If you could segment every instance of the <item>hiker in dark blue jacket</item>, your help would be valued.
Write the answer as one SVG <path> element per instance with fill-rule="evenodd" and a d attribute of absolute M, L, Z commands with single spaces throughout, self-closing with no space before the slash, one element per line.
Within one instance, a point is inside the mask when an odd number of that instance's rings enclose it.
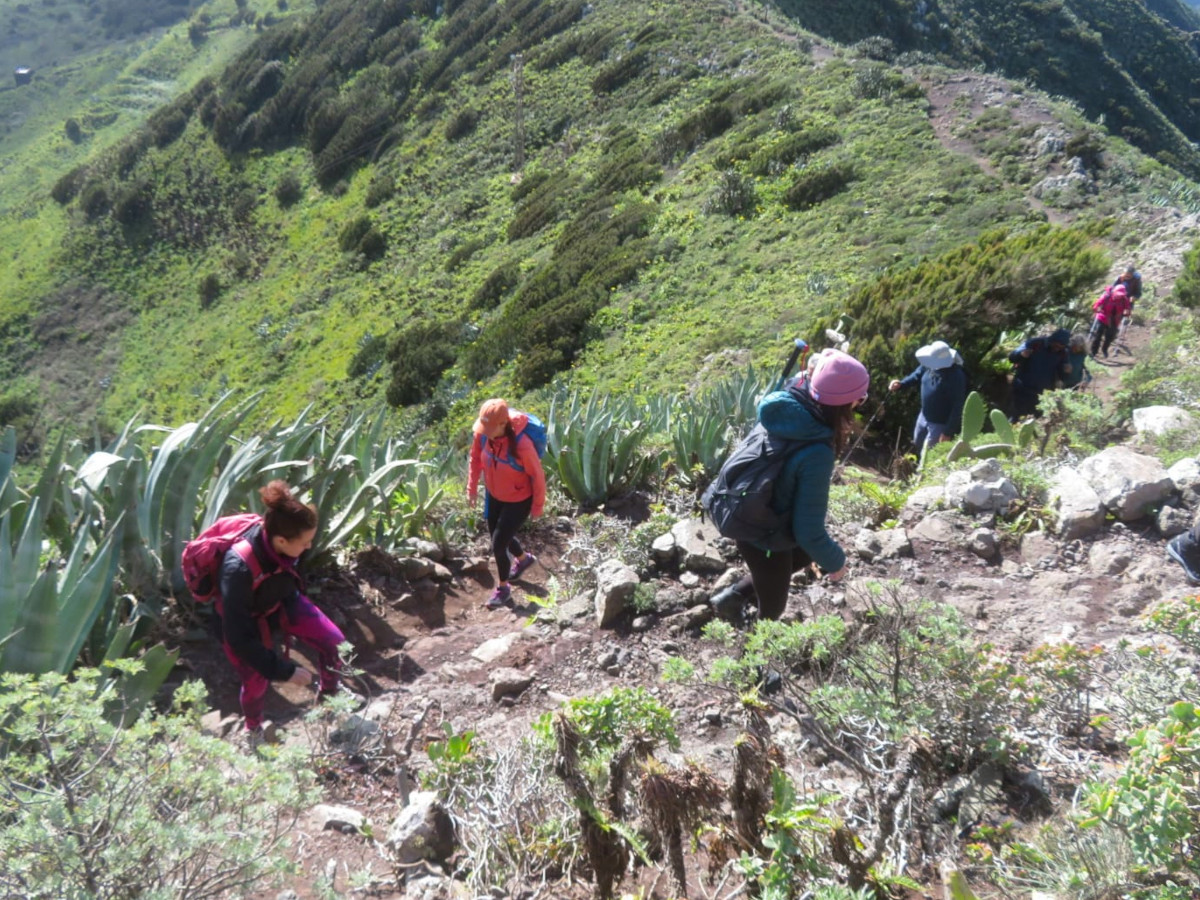
<path fill-rule="evenodd" d="M 958 353 L 945 342 L 940 340 L 919 348 L 915 354 L 920 365 L 904 379 L 894 380 L 888 385 L 891 392 L 920 385 L 921 403 L 913 434 L 913 442 L 919 452 L 923 452 L 927 444 L 934 444 L 957 435 L 961 428 L 962 411 L 967 392 L 967 378 Z"/>
<path fill-rule="evenodd" d="M 1010 420 L 1014 421 L 1028 414 L 1036 417 L 1040 414 L 1037 407 L 1042 391 L 1054 389 L 1065 366 L 1069 364 L 1068 355 L 1070 332 L 1066 329 L 1058 329 L 1049 335 L 1026 340 L 1009 355 L 1009 360 L 1014 366 L 1011 388 L 1011 405 Z"/>
<path fill-rule="evenodd" d="M 1142 277 L 1133 264 L 1128 264 L 1113 283 L 1113 286 L 1122 285 L 1126 288 L 1127 295 L 1130 302 L 1131 310 L 1134 301 L 1139 300 L 1142 292 Z"/>
<path fill-rule="evenodd" d="M 761 619 L 779 619 L 785 610 L 792 574 L 815 563 L 834 583 L 847 575 L 846 554 L 825 528 L 829 490 L 836 459 L 851 431 L 855 409 L 867 395 L 870 374 L 860 362 L 839 350 L 824 350 L 808 373 L 787 389 L 767 394 L 758 406 L 758 421 L 773 435 L 789 440 L 810 442 L 793 453 L 776 482 L 772 505 L 779 513 L 790 509 L 794 549 L 771 552 L 748 541 L 736 541 L 750 574 L 713 596 L 710 601 L 718 617 L 740 619 L 746 604 L 756 599 Z"/>

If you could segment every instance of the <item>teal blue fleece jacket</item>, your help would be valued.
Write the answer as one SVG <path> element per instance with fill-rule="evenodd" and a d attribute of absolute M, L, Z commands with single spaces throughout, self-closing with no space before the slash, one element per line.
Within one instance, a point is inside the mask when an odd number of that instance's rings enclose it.
<path fill-rule="evenodd" d="M 833 431 L 787 390 L 768 393 L 758 405 L 758 420 L 771 434 L 791 440 L 814 442 L 796 451 L 788 462 L 776 483 L 772 505 L 778 513 L 791 509 L 793 536 L 799 546 L 827 573 L 842 569 L 846 559 L 843 550 L 828 532 L 825 525 L 830 485 L 836 458 L 831 444 Z"/>

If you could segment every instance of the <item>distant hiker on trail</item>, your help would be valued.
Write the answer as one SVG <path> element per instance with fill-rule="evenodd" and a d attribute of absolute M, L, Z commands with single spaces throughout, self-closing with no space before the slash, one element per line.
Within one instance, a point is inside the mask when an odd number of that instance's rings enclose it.
<path fill-rule="evenodd" d="M 1135 302 L 1141 297 L 1142 289 L 1142 277 L 1132 263 L 1125 267 L 1123 271 L 1113 283 L 1113 288 L 1119 285 L 1125 287 L 1131 311 Z"/>
<path fill-rule="evenodd" d="M 1095 315 L 1092 327 L 1091 355 L 1094 359 L 1101 350 L 1104 357 L 1108 358 L 1110 345 L 1116 336 L 1122 321 L 1131 310 L 1125 285 L 1119 284 L 1106 288 L 1094 302 L 1093 309 Z"/>
<path fill-rule="evenodd" d="M 961 416 L 967 393 L 967 378 L 958 353 L 945 342 L 939 340 L 918 349 L 915 354 L 920 366 L 903 379 L 893 380 L 889 385 L 889 391 L 894 392 L 919 385 L 921 402 L 913 433 L 913 442 L 919 452 L 923 451 L 926 445 L 937 443 L 957 435 L 961 427 Z"/>
<path fill-rule="evenodd" d="M 486 603 L 487 609 L 498 609 L 511 604 L 510 578 L 515 579 L 536 562 L 536 557 L 523 549 L 515 534 L 529 516 L 540 517 L 544 509 L 546 486 L 538 446 L 527 428 L 535 420 L 528 414 L 510 410 L 502 398 L 484 401 L 474 426 L 469 458 L 468 497 L 473 506 L 476 501 L 481 473 L 485 487 L 485 516 L 498 575 L 498 584 Z"/>
<path fill-rule="evenodd" d="M 740 618 L 747 603 L 757 600 L 759 616 L 764 619 L 778 619 L 784 613 L 792 574 L 815 563 L 834 583 L 847 575 L 846 554 L 825 528 L 830 483 L 835 463 L 852 428 L 854 411 L 867 396 L 870 375 L 860 362 L 842 351 L 829 349 L 818 355 L 812 371 L 784 389 L 767 394 L 758 406 L 758 424 L 789 454 L 773 486 L 772 509 L 788 515 L 790 533 L 782 543 L 787 549 L 770 549 L 752 541 L 736 540 L 750 573 L 709 600 L 717 615 L 731 619 Z M 787 448 L 787 442 L 797 442 L 796 449 Z"/>
<path fill-rule="evenodd" d="M 1087 385 L 1093 379 L 1086 366 L 1088 355 L 1088 348 L 1087 335 L 1082 332 L 1076 332 L 1071 335 L 1068 347 L 1067 361 L 1064 365 L 1060 379 L 1061 387 L 1065 389 L 1076 389 Z"/>
<path fill-rule="evenodd" d="M 1026 415 L 1039 416 L 1038 402 L 1043 391 L 1054 388 L 1067 362 L 1067 350 L 1071 333 L 1065 329 L 1060 329 L 1047 336 L 1028 339 L 1009 354 L 1009 361 L 1015 366 L 1011 386 L 1010 420 L 1014 421 Z"/>
<path fill-rule="evenodd" d="M 242 681 L 240 696 L 250 746 L 256 746 L 263 738 L 263 719 L 266 694 L 270 681 L 309 685 L 318 677 L 289 658 L 291 637 L 299 638 L 317 652 L 320 674 L 319 698 L 338 692 L 340 660 L 337 647 L 345 641 L 342 631 L 304 595 L 304 583 L 296 569 L 299 558 L 311 547 L 319 525 L 315 509 L 296 500 L 286 482 L 276 479 L 258 491 L 266 508 L 261 524 L 253 526 L 225 552 L 219 575 L 220 592 L 215 601 L 221 627 L 224 652 Z M 283 653 L 276 651 L 273 636 L 273 630 L 283 634 Z"/>
<path fill-rule="evenodd" d="M 1200 585 L 1200 524 L 1196 524 L 1190 531 L 1179 535 L 1168 542 L 1166 549 L 1168 556 L 1181 565 L 1184 570 L 1186 578 L 1190 583 Z"/>
<path fill-rule="evenodd" d="M 1135 302 L 1142 296 L 1142 277 L 1132 263 L 1127 265 L 1114 283 L 1113 287 L 1120 285 L 1125 287 L 1128 301 L 1128 311 L 1124 317 L 1118 329 L 1116 338 L 1123 346 L 1126 333 L 1131 324 L 1133 311 Z"/>

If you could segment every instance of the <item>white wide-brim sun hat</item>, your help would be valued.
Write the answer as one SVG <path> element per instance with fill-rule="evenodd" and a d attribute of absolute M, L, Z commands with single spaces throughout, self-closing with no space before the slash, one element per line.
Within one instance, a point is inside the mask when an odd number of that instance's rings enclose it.
<path fill-rule="evenodd" d="M 946 368 L 954 365 L 958 356 L 955 350 L 945 342 L 939 340 L 922 347 L 916 351 L 916 358 L 921 365 L 934 370 Z"/>

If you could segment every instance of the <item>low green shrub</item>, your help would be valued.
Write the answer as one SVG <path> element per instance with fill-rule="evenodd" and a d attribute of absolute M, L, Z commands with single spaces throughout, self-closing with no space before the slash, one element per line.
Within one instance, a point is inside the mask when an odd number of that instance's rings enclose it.
<path fill-rule="evenodd" d="M 79 206 L 89 220 L 95 221 L 109 212 L 111 205 L 109 193 L 105 185 L 97 181 L 91 181 L 84 187 L 80 196 Z"/>
<path fill-rule="evenodd" d="M 1200 242 L 1196 242 L 1184 255 L 1182 268 L 1173 288 L 1172 299 L 1175 303 L 1187 309 L 1195 309 L 1200 307 Z"/>
<path fill-rule="evenodd" d="M 198 294 L 201 308 L 206 309 L 213 304 L 220 294 L 222 289 L 222 285 L 220 277 L 218 274 L 210 272 L 202 277 L 198 285 Z"/>
<path fill-rule="evenodd" d="M 276 184 L 273 193 L 280 206 L 284 208 L 291 207 L 303 197 L 303 186 L 297 173 L 290 171 L 283 174 Z"/>
<path fill-rule="evenodd" d="M 625 128 L 620 128 L 613 133 L 606 144 L 603 160 L 593 176 L 590 187 L 596 196 L 615 195 L 632 188 L 639 188 L 658 181 L 662 178 L 662 170 L 647 158 L 647 151 L 637 133 Z"/>
<path fill-rule="evenodd" d="M 705 203 L 704 208 L 706 213 L 738 217 L 750 217 L 756 212 L 757 196 L 753 178 L 744 175 L 732 169 L 719 173 L 716 189 Z"/>
<path fill-rule="evenodd" d="M 837 195 L 858 177 L 852 164 L 843 162 L 831 163 L 809 166 L 800 171 L 783 194 L 783 201 L 786 206 L 795 210 L 806 210 Z"/>
<path fill-rule="evenodd" d="M 87 171 L 83 166 L 74 168 L 57 179 L 51 190 L 51 196 L 60 206 L 64 206 L 71 202 L 79 193 L 87 181 L 88 175 Z"/>
<path fill-rule="evenodd" d="M 895 268 L 856 288 L 845 304 L 844 314 L 852 320 L 852 351 L 882 385 L 911 371 L 915 352 L 921 345 L 936 339 L 945 340 L 961 354 L 968 374 L 982 371 L 1005 332 L 1023 332 L 1032 323 L 1053 321 L 1057 315 L 1072 316 L 1079 298 L 1107 273 L 1108 259 L 1095 242 L 1108 229 L 1108 223 L 1097 223 L 1065 230 L 1047 225 L 1015 234 L 993 229 L 972 242 L 908 268 Z M 880 418 L 880 430 L 887 433 L 909 428 L 916 413 L 916 399 L 900 397 L 888 403 Z M 821 346 L 825 329 L 837 327 L 838 315 L 817 319 L 809 339 Z M 965 304 L 973 311 L 969 317 L 960 314 Z"/>
<path fill-rule="evenodd" d="M 481 116 L 478 110 L 470 108 L 465 108 L 452 115 L 445 125 L 444 134 L 446 140 L 453 142 L 465 137 L 475 130 Z"/>
<path fill-rule="evenodd" d="M 532 236 L 556 220 L 563 206 L 573 179 L 564 171 L 528 179 L 530 183 L 527 187 L 524 180 L 514 188 L 514 199 L 520 199 L 520 205 L 506 229 L 509 242 Z"/>
<path fill-rule="evenodd" d="M 416 322 L 398 331 L 388 340 L 387 359 L 391 367 L 391 376 L 387 390 L 387 402 L 393 406 L 406 406 L 425 401 L 444 373 L 455 362 L 457 351 L 457 339 L 460 329 L 456 323 L 442 322 Z"/>
<path fill-rule="evenodd" d="M 593 91 L 598 94 L 607 94 L 612 93 L 638 76 L 647 65 L 649 60 L 649 52 L 644 49 L 637 49 L 624 55 L 608 66 L 602 69 L 594 76 L 591 86 Z"/>
<path fill-rule="evenodd" d="M 487 246 L 487 242 L 481 239 L 469 239 L 459 244 L 448 256 L 444 264 L 444 270 L 448 273 L 453 273 L 479 251 Z"/>
<path fill-rule="evenodd" d="M 359 339 L 358 348 L 347 368 L 347 375 L 352 378 L 370 378 L 374 376 L 385 362 L 388 342 L 385 337 L 368 332 Z"/>
<path fill-rule="evenodd" d="M 359 243 L 358 250 L 367 261 L 374 261 L 380 259 L 387 253 L 387 239 L 378 228 L 373 226 L 363 237 Z"/>
<path fill-rule="evenodd" d="M 394 196 L 397 188 L 395 180 L 391 174 L 376 174 L 369 184 L 364 199 L 364 205 L 368 208 L 376 208 Z"/>
<path fill-rule="evenodd" d="M 287 839 L 301 812 L 315 802 L 314 780 L 303 754 L 285 750 L 263 759 L 206 734 L 200 727 L 204 687 L 192 682 L 177 690 L 171 712 L 145 715 L 124 728 L 112 723 L 116 691 L 96 669 L 79 669 L 71 677 L 4 675 L 0 681 L 0 787 L 5 797 L 5 813 L 0 828 L 0 894 L 27 897 L 153 897 L 201 900 L 268 889 L 272 879 L 288 871 Z"/>
<path fill-rule="evenodd" d="M 373 226 L 373 221 L 369 216 L 363 214 L 346 223 L 339 233 L 338 243 L 341 251 L 347 252 L 357 249 L 360 241 Z"/>
<path fill-rule="evenodd" d="M 1091 785 L 1085 803 L 1092 816 L 1084 820 L 1085 826 L 1109 823 L 1121 829 L 1129 837 L 1138 865 L 1149 868 L 1164 867 L 1168 875 L 1183 872 L 1200 877 L 1200 859 L 1193 850 L 1200 834 L 1200 718 L 1194 702 L 1180 701 L 1172 705 L 1167 715 L 1156 724 L 1139 730 L 1126 739 L 1131 753 L 1124 769 L 1113 783 Z"/>
<path fill-rule="evenodd" d="M 574 698 L 565 702 L 559 710 L 574 725 L 582 739 L 579 751 L 582 758 L 612 752 L 631 736 L 638 733 L 677 750 L 680 744 L 671 711 L 642 688 L 629 688 L 617 687 L 591 697 Z M 553 712 L 543 714 L 533 725 L 533 732 L 541 744 L 549 748 L 554 746 L 552 727 Z"/>
<path fill-rule="evenodd" d="M 1191 596 L 1163 601 L 1152 608 L 1145 617 L 1145 624 L 1157 631 L 1173 636 L 1194 653 L 1200 653 L 1200 597 Z"/>
<path fill-rule="evenodd" d="M 917 99 L 923 96 L 923 91 L 919 84 L 910 81 L 892 67 L 881 63 L 873 63 L 856 64 L 854 71 L 853 91 L 858 98 L 866 100 L 881 100 L 888 103 L 901 99 Z"/>
<path fill-rule="evenodd" d="M 339 248 L 344 252 L 353 252 L 362 254 L 368 261 L 381 258 L 386 252 L 387 240 L 370 216 L 362 214 L 346 224 L 339 233 Z"/>
<path fill-rule="evenodd" d="M 1090 129 L 1070 136 L 1066 142 L 1064 152 L 1067 158 L 1079 157 L 1089 171 L 1096 171 L 1103 168 L 1105 143 L 1102 135 Z"/>
<path fill-rule="evenodd" d="M 784 135 L 762 147 L 749 158 L 746 168 L 750 174 L 762 177 L 777 175 L 790 166 L 818 151 L 837 144 L 841 139 L 840 134 L 833 128 L 816 126 L 793 133 Z"/>
<path fill-rule="evenodd" d="M 515 261 L 509 261 L 497 267 L 483 281 L 472 296 L 469 304 L 471 309 L 484 310 L 496 308 L 506 294 L 520 283 L 520 271 L 519 264 Z"/>

